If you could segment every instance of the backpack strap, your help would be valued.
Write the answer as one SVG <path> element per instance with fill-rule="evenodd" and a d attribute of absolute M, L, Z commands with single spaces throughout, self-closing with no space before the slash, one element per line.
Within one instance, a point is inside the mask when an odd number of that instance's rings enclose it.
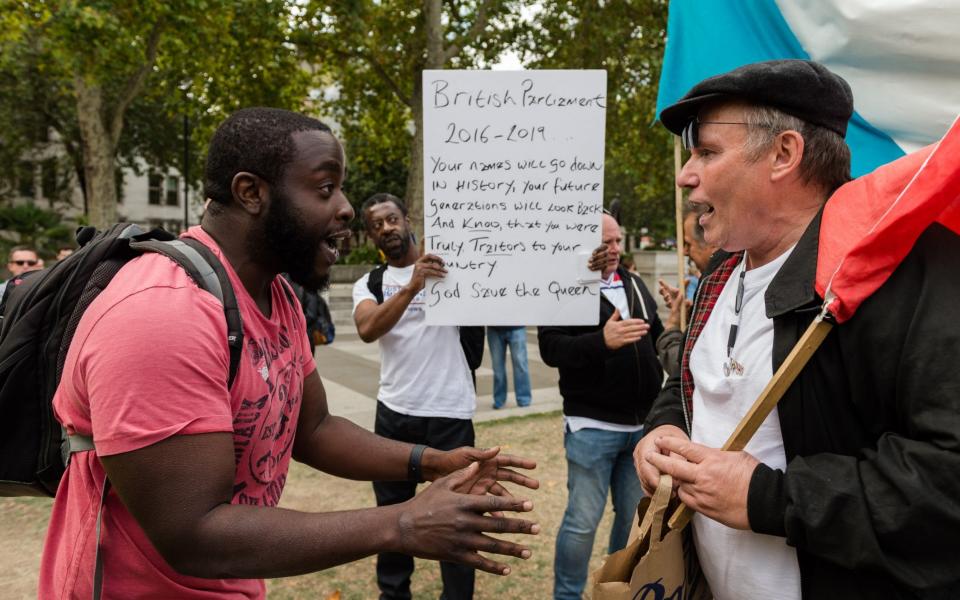
<path fill-rule="evenodd" d="M 459 331 L 460 342 L 471 373 L 475 372 L 482 362 L 483 351 L 485 338 L 483 326 L 460 326 Z M 388 265 L 384 264 L 376 267 L 369 273 L 367 284 L 368 289 L 375 297 L 378 304 L 382 304 L 384 300 L 383 293 L 383 277 Z"/>
<path fill-rule="evenodd" d="M 482 326 L 459 326 L 459 336 L 461 347 L 464 353 L 469 369 L 473 372 L 480 367 L 483 355 L 485 339 L 485 328 Z"/>
<path fill-rule="evenodd" d="M 103 576 L 103 555 L 101 545 L 101 535 L 103 508 L 112 483 L 105 474 L 103 481 L 100 501 L 98 511 L 95 533 L 97 541 L 92 592 L 92 600 L 100 600 L 102 592 Z"/>
<path fill-rule="evenodd" d="M 133 242 L 129 245 L 135 250 L 156 252 L 165 255 L 183 268 L 199 287 L 215 296 L 223 304 L 227 325 L 227 338 L 230 354 L 230 363 L 228 381 L 228 389 L 232 386 L 240 364 L 244 340 L 242 321 L 235 293 L 228 275 L 221 262 L 211 250 L 200 241 L 190 238 L 181 238 L 167 241 L 149 240 Z"/>
<path fill-rule="evenodd" d="M 292 281 L 287 279 L 282 273 L 280 277 L 281 282 L 281 286 L 286 296 L 288 301 L 291 306 L 297 306 L 294 300 L 297 296 L 294 290 Z"/>
<path fill-rule="evenodd" d="M 375 297 L 378 304 L 382 304 L 384 300 L 383 293 L 383 276 L 388 265 L 384 264 L 376 267 L 369 273 L 367 284 L 368 289 Z"/>

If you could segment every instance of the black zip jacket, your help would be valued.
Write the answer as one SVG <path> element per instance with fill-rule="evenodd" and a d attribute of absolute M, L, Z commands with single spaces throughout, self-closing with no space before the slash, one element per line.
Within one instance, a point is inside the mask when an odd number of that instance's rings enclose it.
<path fill-rule="evenodd" d="M 936 223 L 927 229 L 895 272 L 845 323 L 833 329 L 777 406 L 788 467 L 784 473 L 760 464 L 752 476 L 748 496 L 748 515 L 752 531 L 780 536 L 797 549 L 803 598 L 885 599 L 890 598 L 960 598 L 960 266 L 960 237 Z M 765 293 L 766 315 L 774 320 L 773 367 L 776 371 L 819 310 L 822 302 L 813 289 L 821 219 L 815 218 Z M 685 427 L 679 377 L 672 378 L 658 397 L 646 423 L 648 430 L 665 423 Z"/>
<path fill-rule="evenodd" d="M 631 281 L 635 282 L 645 306 L 651 328 L 648 334 L 636 342 L 615 350 L 609 350 L 604 343 L 603 327 L 616 309 L 601 293 L 599 324 L 590 326 L 538 326 L 538 340 L 541 357 L 546 364 L 559 369 L 559 387 L 563 400 L 564 415 L 586 417 L 617 424 L 642 425 L 653 400 L 662 386 L 663 372 L 657 358 L 653 342 L 663 332 L 663 326 L 657 314 L 656 302 L 639 277 L 619 267 L 617 271 L 623 281 L 631 316 L 643 319 L 643 310 Z"/>

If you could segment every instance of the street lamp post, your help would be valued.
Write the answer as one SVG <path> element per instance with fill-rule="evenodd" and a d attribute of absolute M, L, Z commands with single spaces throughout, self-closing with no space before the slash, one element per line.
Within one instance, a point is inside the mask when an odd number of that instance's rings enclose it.
<path fill-rule="evenodd" d="M 189 117 L 185 108 L 183 116 L 183 169 L 182 174 L 183 178 L 184 200 L 184 209 L 183 230 L 186 231 L 189 226 L 189 162 L 190 158 L 189 149 Z"/>

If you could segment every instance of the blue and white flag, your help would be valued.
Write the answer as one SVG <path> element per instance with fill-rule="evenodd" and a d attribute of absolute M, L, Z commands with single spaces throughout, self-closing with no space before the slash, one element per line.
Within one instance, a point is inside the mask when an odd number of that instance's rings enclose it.
<path fill-rule="evenodd" d="M 960 112 L 960 46 L 955 29 L 960 21 L 960 2 L 937 0 L 746 0 L 670 0 L 667 43 L 657 100 L 657 113 L 683 96 L 691 87 L 703 79 L 752 62 L 789 58 L 811 59 L 821 63 L 846 79 L 853 89 L 855 112 L 846 137 L 852 152 L 852 175 L 856 177 L 941 138 Z"/>

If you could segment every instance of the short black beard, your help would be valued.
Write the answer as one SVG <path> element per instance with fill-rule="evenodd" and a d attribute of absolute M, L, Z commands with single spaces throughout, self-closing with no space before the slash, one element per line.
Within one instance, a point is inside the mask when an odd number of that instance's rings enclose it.
<path fill-rule="evenodd" d="M 311 233 L 298 212 L 294 210 L 288 196 L 280 188 L 274 188 L 270 207 L 266 215 L 261 235 L 251 238 L 251 249 L 255 256 L 273 256 L 282 271 L 288 274 L 291 280 L 309 290 L 325 290 L 329 283 L 329 274 L 321 275 L 316 274 L 316 262 L 321 244 L 325 243 L 323 236 Z"/>
<path fill-rule="evenodd" d="M 391 251 L 387 249 L 384 238 L 380 238 L 380 249 L 384 254 L 388 258 L 392 260 L 398 260 L 403 258 L 408 252 L 410 248 L 411 238 L 409 231 L 405 230 L 401 233 L 396 234 L 400 239 L 400 244 L 398 248 Z M 387 239 L 392 239 L 392 236 Z"/>

